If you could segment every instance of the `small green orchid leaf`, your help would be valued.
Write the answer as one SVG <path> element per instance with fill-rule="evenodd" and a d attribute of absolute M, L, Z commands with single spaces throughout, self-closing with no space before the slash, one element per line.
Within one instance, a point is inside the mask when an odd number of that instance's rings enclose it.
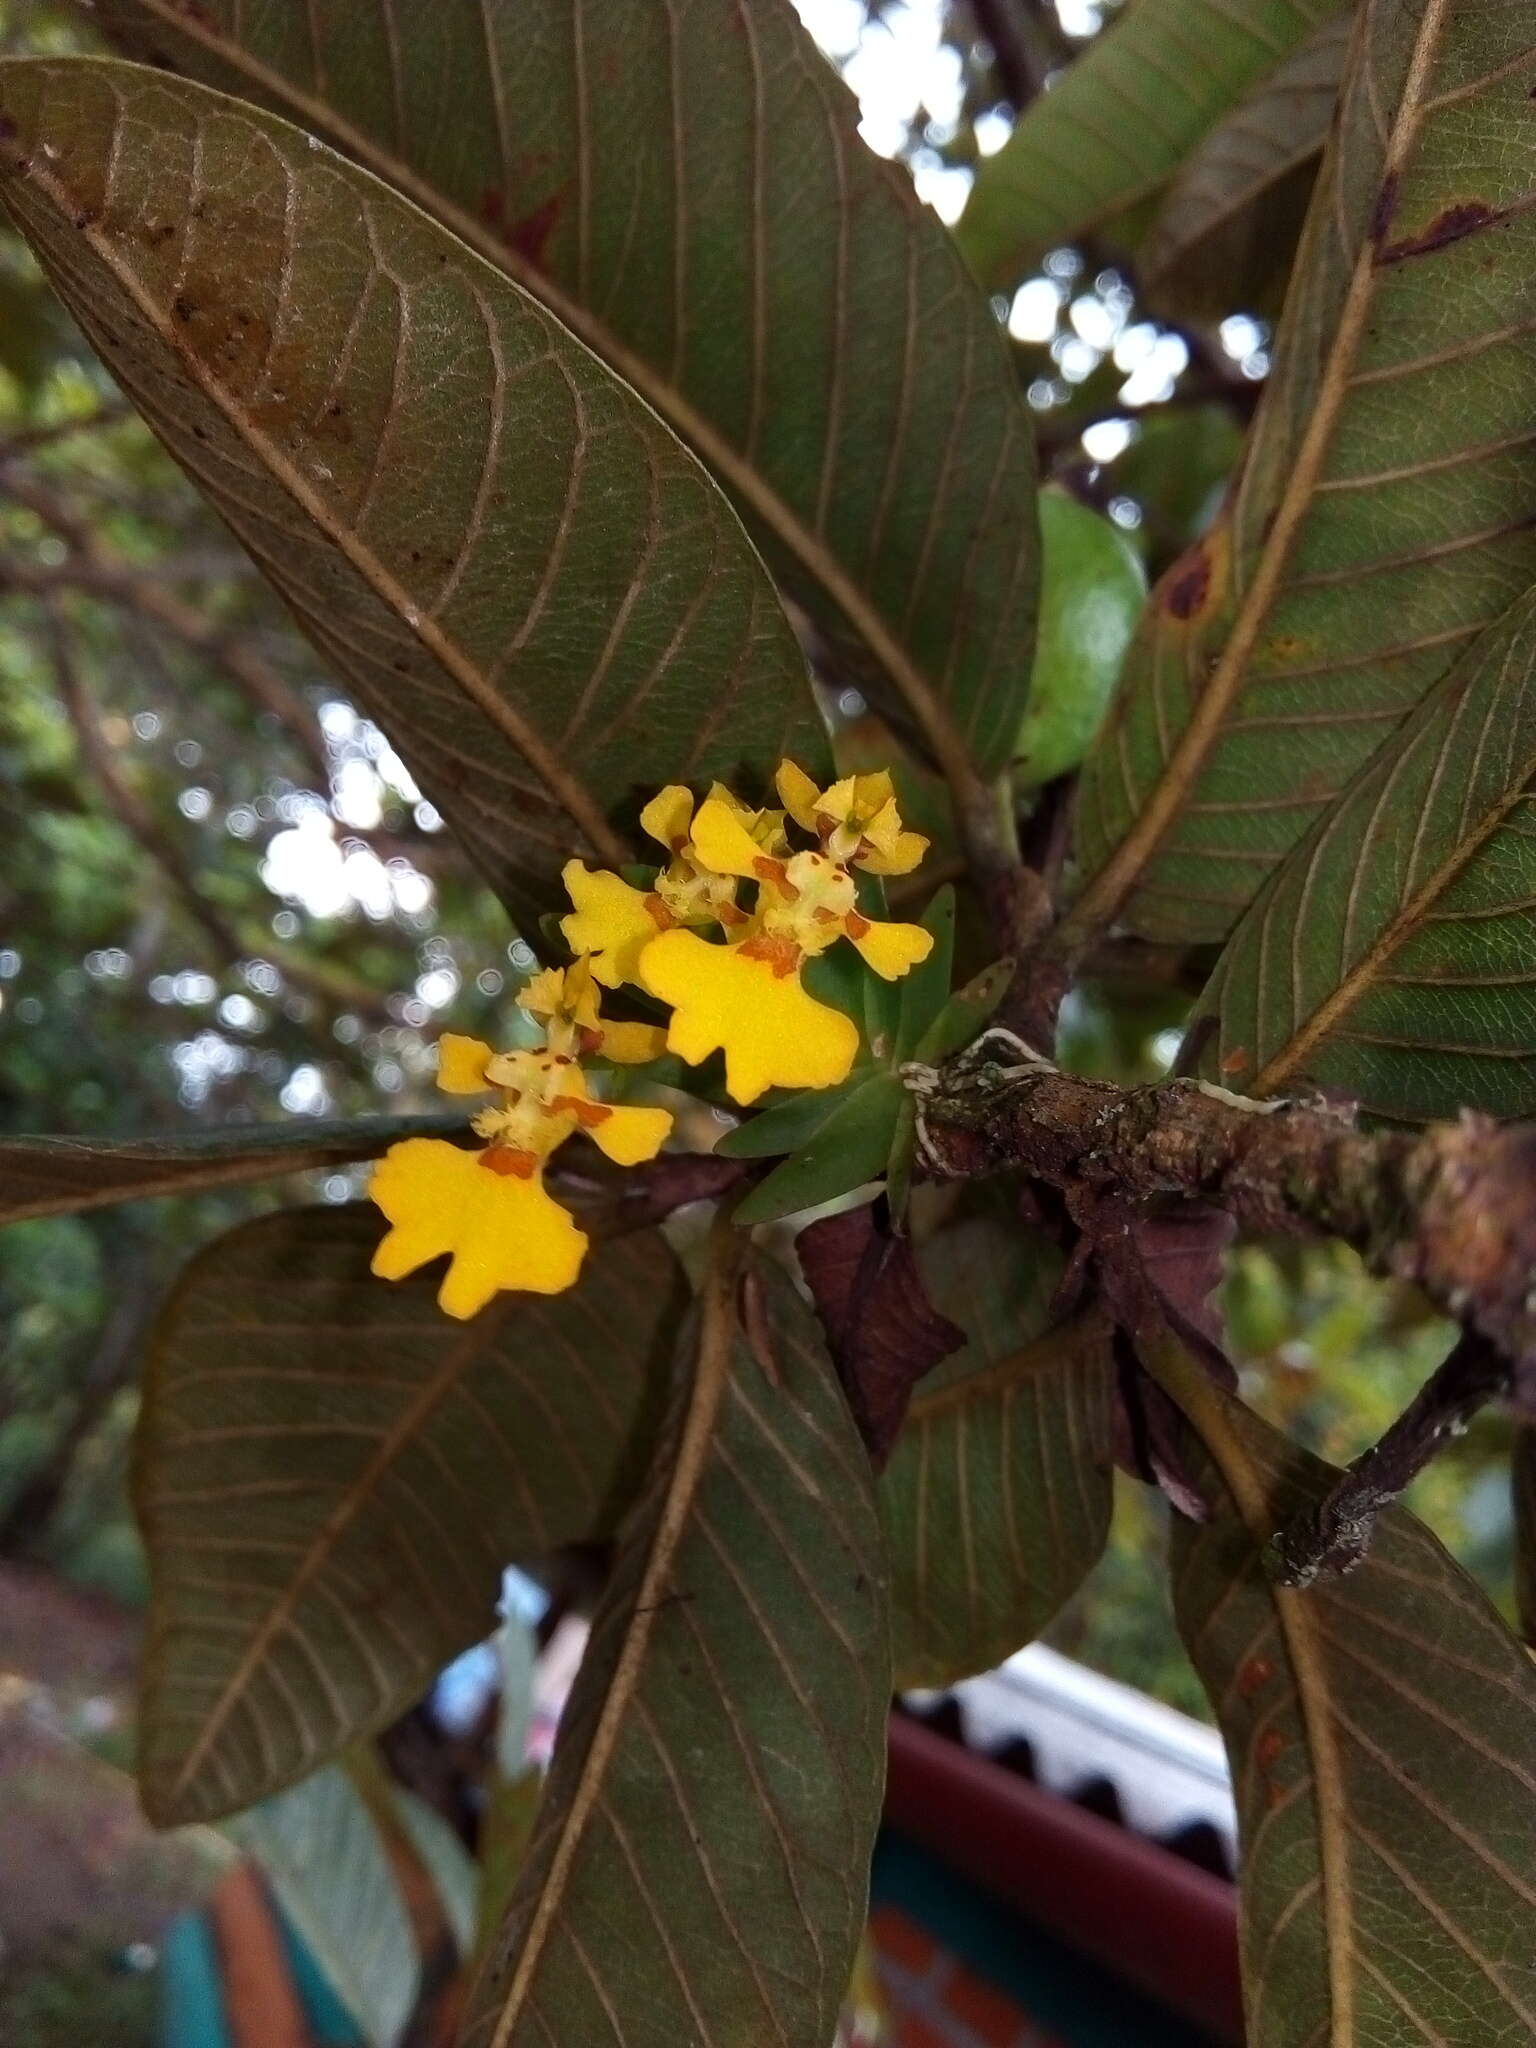
<path fill-rule="evenodd" d="M 789 1095 L 747 1120 L 720 1140 L 715 1149 L 722 1156 L 733 1159 L 752 1159 L 782 1155 L 797 1151 L 809 1143 L 834 1113 L 871 1079 L 868 1067 L 860 1067 L 842 1084 L 823 1090 L 802 1090 Z"/>
<path fill-rule="evenodd" d="M 914 1048 L 913 1058 L 929 1064 L 944 1060 L 970 1042 L 995 1011 L 1013 978 L 1015 963 L 1006 957 L 983 970 L 953 995 Z"/>
<path fill-rule="evenodd" d="M 911 970 L 900 984 L 900 1006 L 896 1037 L 897 1058 L 908 1058 L 944 1008 L 949 995 L 953 961 L 956 914 L 954 887 L 946 883 L 932 897 L 921 920 L 922 928 L 932 935 L 935 943 L 927 959 Z"/>
<path fill-rule="evenodd" d="M 744 1225 L 772 1221 L 832 1201 L 880 1174 L 888 1161 L 896 1128 L 907 1094 L 895 1074 L 881 1073 L 871 1076 L 832 1113 L 804 1148 L 778 1166 L 734 1211 L 736 1221 Z"/>
<path fill-rule="evenodd" d="M 866 983 L 874 978 L 850 943 L 839 942 L 824 953 L 805 961 L 801 973 L 802 984 L 811 995 L 848 1016 L 863 1030 L 866 1013 Z"/>
<path fill-rule="evenodd" d="M 916 1149 L 916 1104 L 908 1093 L 899 1111 L 886 1170 L 886 1199 L 893 1226 L 899 1234 L 904 1234 L 904 1218 L 910 1196 Z"/>

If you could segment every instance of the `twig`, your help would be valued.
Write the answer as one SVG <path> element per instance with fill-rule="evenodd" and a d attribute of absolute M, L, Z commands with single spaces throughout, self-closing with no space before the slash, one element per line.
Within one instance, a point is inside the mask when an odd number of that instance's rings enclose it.
<path fill-rule="evenodd" d="M 1448 1437 L 1461 1433 L 1477 1410 L 1509 1384 L 1510 1366 L 1488 1343 L 1475 1334 L 1466 1334 L 1379 1440 L 1350 1464 L 1324 1499 L 1275 1536 L 1271 1546 L 1271 1566 L 1279 1582 L 1304 1587 L 1323 1573 L 1346 1573 L 1365 1558 L 1377 1515 L 1403 1492 Z"/>

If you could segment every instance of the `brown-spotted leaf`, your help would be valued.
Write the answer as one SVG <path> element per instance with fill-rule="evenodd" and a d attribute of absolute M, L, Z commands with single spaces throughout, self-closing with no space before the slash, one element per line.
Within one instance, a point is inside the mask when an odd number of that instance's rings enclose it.
<path fill-rule="evenodd" d="M 931 1299 L 965 1331 L 966 1345 L 920 1385 L 879 1488 L 893 1567 L 893 1622 L 898 1686 L 941 1686 L 992 1667 L 1038 1634 L 1097 1561 L 1107 1535 L 1112 1492 L 1112 1375 L 1107 1324 L 1093 1316 L 1050 1330 L 1048 1303 L 1060 1262 L 1033 1243 L 1019 1223 L 991 1212 L 964 1217 L 919 1246 L 920 1265 Z"/>
<path fill-rule="evenodd" d="M 1204 1445 L 1222 1507 L 1203 1528 L 1177 1522 L 1173 1557 L 1178 1624 L 1214 1706 L 1231 1758 L 1243 1845 L 1242 1946 L 1248 2037 L 1254 2048 L 1363 2048 L 1374 2043 L 1526 2043 L 1536 2032 L 1530 1934 L 1536 1909 L 1536 1685 L 1529 1659 L 1478 1588 L 1413 1516 L 1394 1506 L 1381 1514 L 1369 1556 L 1345 1577 L 1322 1577 L 1304 1591 L 1278 1587 L 1266 1573 L 1262 1550 L 1273 1532 L 1325 1494 L 1337 1475 L 1203 1379 L 1176 1390 Z"/>
<path fill-rule="evenodd" d="M 124 390 L 246 546 L 322 655 L 387 732 L 525 928 L 561 896 L 558 873 L 572 853 L 619 861 L 640 802 L 669 780 L 767 776 L 782 752 L 825 753 L 800 650 L 763 566 L 722 494 L 667 427 L 535 298 L 379 180 L 278 119 L 195 84 L 115 61 L 24 59 L 0 65 L 0 200 Z"/>
<path fill-rule="evenodd" d="M 787 586 L 938 759 L 967 752 L 987 774 L 1007 765 L 1029 680 L 1037 562 L 1032 426 L 999 329 L 940 222 L 917 200 L 906 168 L 876 157 L 857 136 L 858 107 L 783 0 L 612 0 L 600 7 L 484 0 L 308 0 L 302 9 L 219 0 L 103 0 L 97 11 L 131 51 L 268 104 L 394 183 L 545 304 L 654 407 L 724 485 Z"/>
<path fill-rule="evenodd" d="M 237 1126 L 127 1138 L 87 1138 L 64 1134 L 17 1137 L 0 1141 L 0 1224 L 41 1216 L 78 1212 L 126 1201 L 184 1194 L 376 1157 L 393 1143 L 414 1135 L 441 1135 L 465 1128 L 463 1117 L 421 1116 Z"/>
<path fill-rule="evenodd" d="M 1084 886 L 1062 938 L 1069 947 L 1115 917 L 1156 941 L 1220 940 L 1278 863 L 1471 644 L 1536 581 L 1536 351 L 1528 280 L 1536 266 L 1536 154 L 1530 149 L 1536 18 L 1527 7 L 1452 5 L 1449 0 L 1363 0 L 1337 127 L 1317 183 L 1276 343 L 1275 362 L 1238 485 L 1215 526 L 1154 590 L 1115 705 L 1085 766 L 1076 826 Z"/>
<path fill-rule="evenodd" d="M 565 1715 L 526 1870 L 472 2000 L 465 2048 L 518 2048 L 622 2039 L 628 2048 L 734 2048 L 746 2042 L 817 2045 L 832 2040 L 863 1926 L 868 1867 L 881 1798 L 891 1675 L 885 1558 L 871 1470 L 812 1318 L 780 1270 L 761 1271 L 762 1310 L 742 1321 L 729 1261 L 718 1245 L 697 1318 L 681 1350 L 678 1397 L 645 1492 L 628 1524 Z"/>
<path fill-rule="evenodd" d="M 1207 1076 L 1262 1095 L 1310 1086 L 1358 1100 L 1367 1113 L 1403 1122 L 1451 1116 L 1465 1106 L 1508 1118 L 1536 1113 L 1536 967 L 1532 915 L 1536 899 L 1536 597 L 1534 590 L 1477 642 L 1288 857 L 1234 932 L 1200 1005 L 1220 1021 L 1201 1061 Z"/>
<path fill-rule="evenodd" d="M 594 1246 L 578 1287 L 562 1297 L 506 1296 L 468 1324 L 451 1323 L 434 1304 L 435 1275 L 387 1284 L 367 1271 L 382 1219 L 364 1205 L 290 1210 L 242 1226 L 218 1240 L 189 1265 L 154 1335 L 136 1452 L 135 1494 L 152 1580 L 139 1770 L 145 1807 L 162 1823 L 216 1817 L 279 1790 L 406 1709 L 448 1659 L 492 1631 L 503 1566 L 611 1533 L 633 1494 L 664 1399 L 666 1365 L 685 1297 L 677 1262 L 654 1231 Z"/>

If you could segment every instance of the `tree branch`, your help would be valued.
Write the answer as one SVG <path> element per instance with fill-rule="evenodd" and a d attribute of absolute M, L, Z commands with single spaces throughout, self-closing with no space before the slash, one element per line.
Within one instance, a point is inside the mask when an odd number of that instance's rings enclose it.
<path fill-rule="evenodd" d="M 1243 1229 L 1259 1233 L 1308 1231 L 1337 1237 L 1354 1246 L 1372 1272 L 1414 1280 L 1437 1306 L 1493 1347 L 1519 1374 L 1536 1375 L 1536 1213 L 1529 1196 L 1536 1179 L 1536 1125 L 1501 1125 L 1474 1112 L 1416 1133 L 1360 1131 L 1352 1110 L 1316 1101 L 1256 1103 L 1199 1080 L 1179 1079 L 1133 1090 L 1063 1074 L 1009 1035 L 993 1031 L 944 1069 L 908 1068 L 909 1084 L 919 1096 L 921 1140 L 930 1170 L 953 1178 L 1015 1167 L 1060 1190 L 1083 1221 L 1108 1193 L 1133 1202 L 1182 1198 L 1222 1209 Z"/>

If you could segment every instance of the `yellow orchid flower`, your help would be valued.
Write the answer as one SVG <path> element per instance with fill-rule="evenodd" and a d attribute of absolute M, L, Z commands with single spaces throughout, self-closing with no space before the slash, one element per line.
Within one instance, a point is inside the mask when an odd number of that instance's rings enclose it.
<path fill-rule="evenodd" d="M 646 834 L 667 849 L 670 859 L 647 891 L 608 871 L 591 871 L 579 859 L 567 863 L 562 876 L 575 909 L 561 920 L 561 931 L 574 953 L 591 955 L 591 972 L 608 988 L 639 982 L 639 955 L 658 934 L 678 926 L 745 925 L 747 915 L 736 907 L 736 878 L 714 869 L 700 857 L 690 835 L 695 800 L 686 785 L 668 785 L 649 801 L 639 816 Z M 766 851 L 786 850 L 783 812 L 753 812 L 717 783 L 709 799 L 726 807 Z"/>
<path fill-rule="evenodd" d="M 891 776 L 887 770 L 844 778 L 821 790 L 793 761 L 784 760 L 776 774 L 776 789 L 790 816 L 805 830 L 815 833 L 829 857 L 875 875 L 901 876 L 917 868 L 930 843 L 920 834 L 903 829 Z"/>
<path fill-rule="evenodd" d="M 788 759 L 778 768 L 778 792 L 794 821 L 818 838 L 814 849 L 792 849 L 781 810 L 754 811 L 717 783 L 698 807 L 686 786 L 669 785 L 645 806 L 641 824 L 672 856 L 649 892 L 574 860 L 564 870 L 574 909 L 561 923 L 568 941 L 590 953 L 590 973 L 609 986 L 635 980 L 672 1008 L 665 1046 L 692 1064 L 723 1050 L 729 1091 L 739 1103 L 751 1103 L 769 1087 L 824 1088 L 845 1079 L 858 1052 L 858 1031 L 849 1018 L 813 997 L 801 984 L 802 965 L 846 937 L 878 976 L 895 981 L 928 956 L 933 938 L 918 925 L 873 921 L 858 908 L 855 868 L 890 874 L 910 872 L 926 850 L 927 840 L 903 829 L 889 774 L 850 777 L 824 791 Z M 694 927 L 721 926 L 726 944 L 708 943 Z M 751 910 L 737 902 L 742 883 L 756 886 Z M 578 1032 L 587 1013 L 572 1011 Z"/>
<path fill-rule="evenodd" d="M 439 1084 L 448 1094 L 498 1093 L 499 1102 L 476 1113 L 471 1125 L 485 1147 L 471 1152 L 441 1139 L 410 1139 L 391 1147 L 375 1169 L 368 1190 L 392 1226 L 375 1251 L 372 1271 L 394 1280 L 447 1253 L 451 1261 L 437 1297 L 446 1314 L 470 1318 L 503 1288 L 554 1294 L 575 1284 L 587 1246 L 587 1236 L 542 1184 L 546 1161 L 579 1128 L 617 1165 L 635 1165 L 656 1156 L 672 1127 L 669 1111 L 593 1101 L 577 1052 L 596 1051 L 611 1059 L 656 1057 L 663 1034 L 652 1027 L 603 1023 L 588 963 L 580 961 L 571 969 L 545 971 L 530 982 L 522 1006 L 545 1021 L 545 1047 L 498 1053 L 484 1041 L 445 1033 L 439 1048 Z"/>
<path fill-rule="evenodd" d="M 734 944 L 712 945 L 693 932 L 674 930 L 657 937 L 642 956 L 644 986 L 674 1009 L 667 1036 L 668 1048 L 693 1065 L 717 1049 L 725 1052 L 727 1090 L 737 1103 L 751 1104 L 770 1086 L 817 1089 L 835 1085 L 849 1074 L 860 1043 L 857 1028 L 847 1016 L 812 997 L 800 983 L 798 954 L 759 935 Z"/>
<path fill-rule="evenodd" d="M 855 880 L 846 863 L 821 851 L 802 851 L 783 859 L 764 854 L 726 807 L 711 798 L 702 806 L 694 824 L 693 841 L 701 856 L 722 872 L 755 878 L 761 885 L 754 924 L 763 936 L 790 944 L 798 957 L 815 957 L 846 935 L 876 973 L 889 980 L 900 978 L 930 952 L 933 936 L 917 925 L 876 923 L 857 910 Z"/>
<path fill-rule="evenodd" d="M 758 882 L 758 898 L 749 931 L 723 947 L 711 945 L 691 933 L 672 931 L 657 937 L 639 956 L 643 985 L 673 1008 L 667 1047 L 692 1064 L 718 1049 L 725 1052 L 727 1090 L 738 1103 L 749 1104 L 770 1086 L 823 1089 L 846 1079 L 858 1050 L 858 1032 L 849 1018 L 810 995 L 800 982 L 802 964 L 846 936 L 881 977 L 896 980 L 929 954 L 933 937 L 917 925 L 876 923 L 857 909 L 855 878 L 846 862 L 824 851 L 770 852 L 745 824 L 738 808 L 713 792 L 692 820 L 691 841 L 697 856 L 716 872 Z"/>
<path fill-rule="evenodd" d="M 643 1064 L 661 1057 L 666 1045 L 663 1027 L 603 1018 L 591 960 L 584 955 L 568 968 L 546 968 L 531 978 L 519 998 L 519 1007 L 544 1025 L 546 1046 L 553 1052 L 594 1055 L 617 1064 Z"/>

